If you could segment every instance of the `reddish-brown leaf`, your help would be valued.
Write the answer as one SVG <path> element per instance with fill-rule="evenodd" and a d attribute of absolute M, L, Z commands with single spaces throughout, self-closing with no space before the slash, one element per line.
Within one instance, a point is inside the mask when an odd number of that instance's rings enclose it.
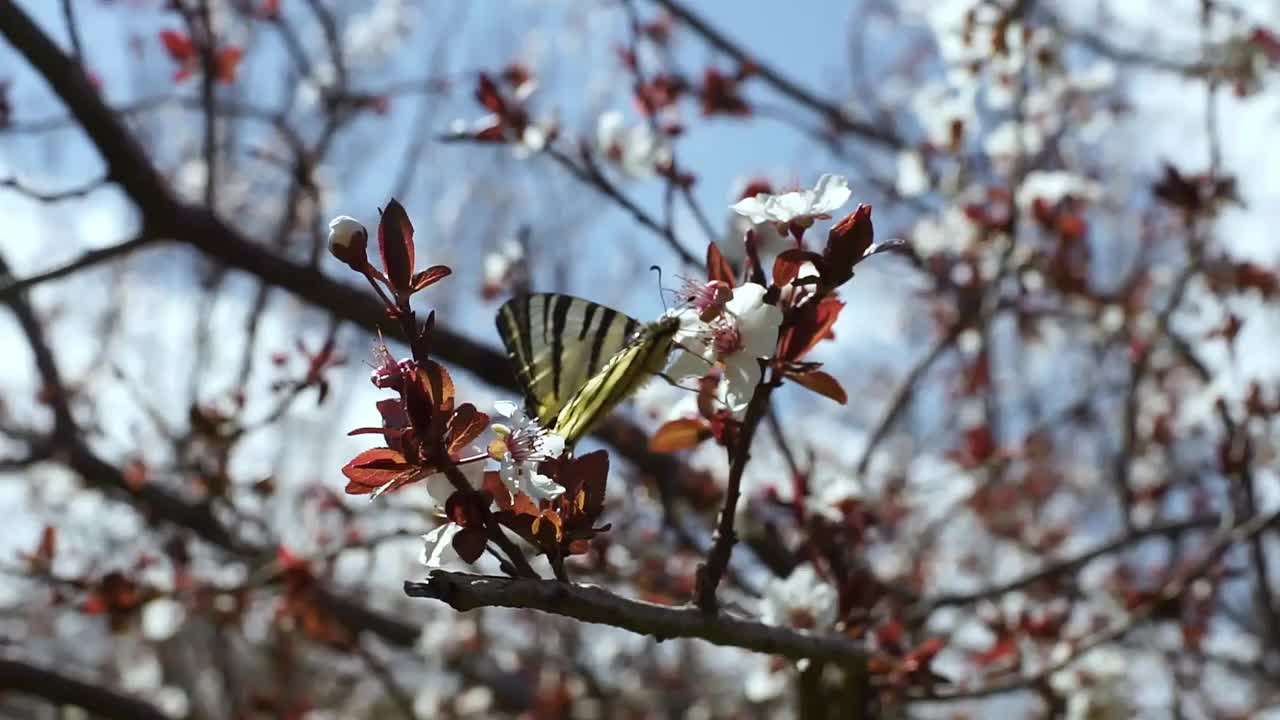
<path fill-rule="evenodd" d="M 485 471 L 483 475 L 482 488 L 492 496 L 500 509 L 503 511 L 512 511 L 515 505 L 515 502 L 510 492 L 502 482 L 498 472 L 494 471 Z"/>
<path fill-rule="evenodd" d="M 563 524 L 560 515 L 552 510 L 544 510 L 534 519 L 531 528 L 531 532 L 538 540 L 540 545 L 545 548 L 557 545 L 563 538 Z"/>
<path fill-rule="evenodd" d="M 798 310 L 793 324 L 782 332 L 779 342 L 778 359 L 787 362 L 794 362 L 800 359 L 822 340 L 832 336 L 831 330 L 845 304 L 834 297 L 828 295 L 818 302 L 802 305 Z"/>
<path fill-rule="evenodd" d="M 490 419 L 488 415 L 478 411 L 471 403 L 464 403 L 457 408 L 450 417 L 447 427 L 447 451 L 452 454 L 461 452 L 468 444 L 481 434 L 488 425 Z"/>
<path fill-rule="evenodd" d="M 792 248 L 782 252 L 775 259 L 772 274 L 774 286 L 781 288 L 787 286 L 798 277 L 800 270 L 805 262 L 813 262 L 817 268 L 821 268 L 822 258 L 816 253 L 796 248 Z"/>
<path fill-rule="evenodd" d="M 649 442 L 649 449 L 654 452 L 673 452 L 692 448 L 711 436 L 711 431 L 701 419 L 695 418 L 684 418 L 669 421 L 659 428 Z"/>
<path fill-rule="evenodd" d="M 412 481 L 419 470 L 408 463 L 402 454 L 390 448 L 383 447 L 367 450 L 359 454 L 343 467 L 342 471 L 349 481 L 345 489 L 347 494 L 369 494 L 387 485 L 386 493 Z"/>
<path fill-rule="evenodd" d="M 864 258 L 865 253 L 874 241 L 874 233 L 871 219 L 871 206 L 862 204 L 854 211 L 833 225 L 829 232 L 828 242 L 823 252 L 823 280 L 831 287 L 839 286 L 851 278 L 853 274 L 853 267 Z"/>
<path fill-rule="evenodd" d="M 585 485 L 596 483 L 603 485 L 607 478 L 609 463 L 608 453 L 604 450 L 597 450 L 561 463 L 560 467 L 554 476 L 558 482 L 566 488 L 566 496 L 572 497 L 581 488 Z"/>
<path fill-rule="evenodd" d="M 733 288 L 737 285 L 733 269 L 730 263 L 726 260 L 715 242 L 711 242 L 708 246 L 706 262 L 709 281 L 723 281 Z"/>
<path fill-rule="evenodd" d="M 484 73 L 480 73 L 477 82 L 475 93 L 476 100 L 489 111 L 501 117 L 506 114 L 506 105 L 496 84 Z"/>
<path fill-rule="evenodd" d="M 450 275 L 452 271 L 448 266 L 442 265 L 434 265 L 416 274 L 413 279 L 412 286 L 413 291 L 419 291 L 437 282 Z"/>
<path fill-rule="evenodd" d="M 817 393 L 833 400 L 843 405 L 847 403 L 848 398 L 846 392 L 834 377 L 821 370 L 815 370 L 805 373 L 788 373 L 789 377 L 797 383 Z"/>
<path fill-rule="evenodd" d="M 35 574 L 42 574 L 49 571 L 57 549 L 57 528 L 47 524 L 43 529 L 38 543 L 34 551 L 30 553 L 23 553 L 22 557 L 28 565 L 31 572 Z"/>
<path fill-rule="evenodd" d="M 469 563 L 475 562 L 484 552 L 487 542 L 487 534 L 485 530 L 479 527 L 465 527 L 455 534 L 452 539 L 452 546 L 461 559 Z"/>
<path fill-rule="evenodd" d="M 164 30 L 159 33 L 159 38 L 171 58 L 180 63 L 195 58 L 195 48 L 189 38 L 183 33 L 172 30 Z"/>
<path fill-rule="evenodd" d="M 222 48 L 218 51 L 215 60 L 215 77 L 218 82 L 229 84 L 235 81 L 238 69 L 243 57 L 243 50 L 235 45 Z"/>
<path fill-rule="evenodd" d="M 403 206 L 393 197 L 381 214 L 378 229 L 378 239 L 381 256 L 387 278 L 398 295 L 407 298 L 411 290 L 411 278 L 414 266 L 414 254 L 413 227 Z"/>
<path fill-rule="evenodd" d="M 1017 638 L 1014 633 L 1006 632 L 987 650 L 974 654 L 973 660 L 980 665 L 987 666 L 1017 658 L 1018 648 Z"/>

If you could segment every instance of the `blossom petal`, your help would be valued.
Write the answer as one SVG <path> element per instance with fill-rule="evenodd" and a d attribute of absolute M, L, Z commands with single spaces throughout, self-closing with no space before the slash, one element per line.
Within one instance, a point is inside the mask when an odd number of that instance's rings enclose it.
<path fill-rule="evenodd" d="M 847 179 L 842 175 L 823 174 L 819 179 L 813 191 L 814 197 L 810 212 L 814 214 L 826 214 L 841 207 L 849 200 L 851 193 Z"/>
<path fill-rule="evenodd" d="M 494 407 L 497 412 L 504 417 L 519 421 L 517 415 L 523 415 L 518 404 L 511 401 L 503 400 L 494 402 Z"/>
<path fill-rule="evenodd" d="M 539 439 L 539 450 L 545 457 L 549 459 L 558 457 L 563 454 L 566 443 L 563 437 L 554 433 L 547 432 Z"/>
<path fill-rule="evenodd" d="M 553 499 L 564 493 L 565 488 L 548 477 L 536 472 L 531 472 L 526 476 L 527 482 L 527 487 L 523 488 L 524 492 L 535 500 Z"/>
<path fill-rule="evenodd" d="M 688 380 L 701 378 L 709 372 L 712 366 L 713 358 L 709 358 L 694 352 L 678 348 L 679 352 L 674 360 L 666 370 L 666 375 L 682 385 Z"/>
<path fill-rule="evenodd" d="M 765 223 L 770 219 L 766 207 L 766 201 L 773 196 L 761 193 L 753 197 L 745 198 L 731 206 L 731 210 L 748 218 L 752 223 L 759 224 Z"/>
<path fill-rule="evenodd" d="M 437 527 L 425 535 L 421 536 L 424 542 L 423 550 L 420 557 L 420 562 L 430 568 L 440 568 L 446 562 L 458 556 L 452 547 L 452 538 L 463 529 L 454 523 L 447 523 Z"/>

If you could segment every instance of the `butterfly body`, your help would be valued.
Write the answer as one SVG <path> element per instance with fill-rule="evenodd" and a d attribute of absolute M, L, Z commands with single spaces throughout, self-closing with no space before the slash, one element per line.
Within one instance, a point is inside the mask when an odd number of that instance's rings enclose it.
<path fill-rule="evenodd" d="M 526 412 L 538 418 L 543 427 L 563 437 L 569 447 L 592 428 L 614 408 L 654 374 L 662 371 L 680 325 L 676 317 L 665 317 L 653 323 L 643 323 L 615 310 L 574 296 L 552 293 L 535 293 L 514 298 L 499 308 L 496 323 L 512 367 L 526 397 Z"/>

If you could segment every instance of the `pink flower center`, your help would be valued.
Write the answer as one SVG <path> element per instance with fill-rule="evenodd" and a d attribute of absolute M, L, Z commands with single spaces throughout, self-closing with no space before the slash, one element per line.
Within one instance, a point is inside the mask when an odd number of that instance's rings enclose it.
<path fill-rule="evenodd" d="M 688 280 L 677 292 L 677 298 L 681 304 L 696 309 L 700 316 L 706 316 L 709 311 L 719 311 L 733 297 L 732 289 L 722 281 L 701 282 L 694 280 Z"/>
<path fill-rule="evenodd" d="M 713 328 L 712 347 L 718 356 L 723 357 L 731 355 L 742 350 L 744 346 L 741 332 L 736 322 L 719 323 Z"/>

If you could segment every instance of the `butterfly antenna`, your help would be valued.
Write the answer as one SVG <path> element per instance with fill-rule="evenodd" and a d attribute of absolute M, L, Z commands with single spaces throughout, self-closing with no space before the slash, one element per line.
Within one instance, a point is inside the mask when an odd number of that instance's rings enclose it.
<path fill-rule="evenodd" d="M 659 294 L 664 307 L 664 312 L 668 311 L 668 309 L 665 298 L 663 294 L 662 270 L 661 267 L 655 264 L 650 267 L 650 271 L 656 271 L 658 278 Z"/>

